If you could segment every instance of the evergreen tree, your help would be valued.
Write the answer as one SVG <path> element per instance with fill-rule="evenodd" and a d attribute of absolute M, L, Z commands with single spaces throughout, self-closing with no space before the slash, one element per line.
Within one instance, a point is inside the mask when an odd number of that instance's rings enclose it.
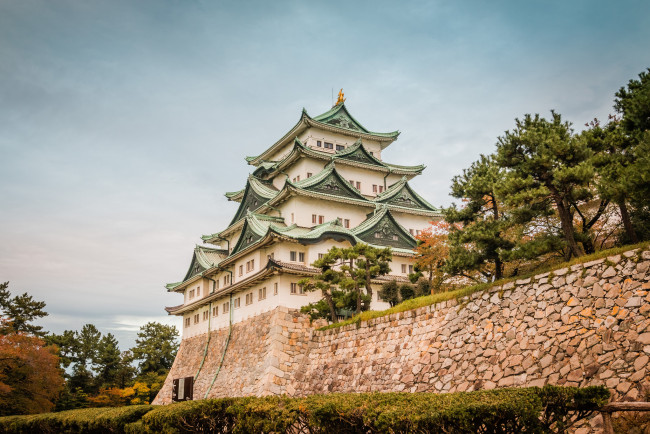
<path fill-rule="evenodd" d="M 593 191 L 589 183 L 594 178 L 595 172 L 590 160 L 592 153 L 584 141 L 576 138 L 573 134 L 570 123 L 563 121 L 560 115 L 552 111 L 552 120 L 547 120 L 537 115 L 533 116 L 526 114 L 523 120 L 516 119 L 516 128 L 498 139 L 496 161 L 502 167 L 508 169 L 505 179 L 500 190 L 506 204 L 514 208 L 509 212 L 521 222 L 529 222 L 538 217 L 556 213 L 560 222 L 562 239 L 566 259 L 583 255 L 573 223 L 573 214 L 578 207 L 593 198 Z"/>
<path fill-rule="evenodd" d="M 505 180 L 505 171 L 496 164 L 494 157 L 481 155 L 480 159 L 474 163 L 460 175 L 452 178 L 451 196 L 463 200 L 463 207 L 459 209 L 455 204 L 443 211 L 446 220 L 450 225 L 449 237 L 450 249 L 445 268 L 450 274 L 472 276 L 474 272 L 478 272 L 485 278 L 493 277 L 499 280 L 503 275 L 503 259 L 500 252 L 511 250 L 515 244 L 503 235 L 512 223 L 502 208 L 503 200 L 497 192 Z"/>
<path fill-rule="evenodd" d="M 136 342 L 136 346 L 131 349 L 134 360 L 138 361 L 139 375 L 143 375 L 149 373 L 163 373 L 170 369 L 176 355 L 178 344 L 177 339 L 179 335 L 176 327 L 155 322 L 149 322 L 140 328 Z"/>
<path fill-rule="evenodd" d="M 597 119 L 586 125 L 590 127 L 579 135 L 593 152 L 592 163 L 597 173 L 596 186 L 600 200 L 598 211 L 588 223 L 581 213 L 583 232 L 585 227 L 591 227 L 600 216 L 609 202 L 614 202 L 619 209 L 627 239 L 635 243 L 639 241 L 631 221 L 629 210 L 630 187 L 627 180 L 634 165 L 633 140 L 626 134 L 618 120 L 610 116 L 610 121 L 606 126 L 601 126 Z"/>
<path fill-rule="evenodd" d="M 101 387 L 108 387 L 117 385 L 118 381 L 118 375 L 122 366 L 122 359 L 117 339 L 109 332 L 100 339 L 99 344 L 94 362 L 97 373 L 96 383 Z"/>
<path fill-rule="evenodd" d="M 0 283 L 0 307 L 1 315 L 5 320 L 0 326 L 0 334 L 6 334 L 22 332 L 36 336 L 43 337 L 46 333 L 42 331 L 42 326 L 38 326 L 31 324 L 34 320 L 49 315 L 43 309 L 47 303 L 40 301 L 35 301 L 32 296 L 26 293 L 12 297 L 8 289 L 9 282 Z"/>
<path fill-rule="evenodd" d="M 650 207 L 649 180 L 650 164 L 648 154 L 650 146 L 650 67 L 647 70 L 639 74 L 639 78 L 630 80 L 627 87 L 623 87 L 616 93 L 614 108 L 622 115 L 621 124 L 628 135 L 631 143 L 628 153 L 634 161 L 627 172 L 624 184 L 629 196 L 631 208 L 630 219 L 638 238 L 650 239 L 650 226 L 648 222 L 650 218 Z"/>
<path fill-rule="evenodd" d="M 395 280 L 391 280 L 383 284 L 378 292 L 379 297 L 383 300 L 389 303 L 391 307 L 395 306 L 400 302 L 399 287 Z"/>
<path fill-rule="evenodd" d="M 321 258 L 315 261 L 313 265 L 321 270 L 320 274 L 312 278 L 302 279 L 299 283 L 307 291 L 320 290 L 324 298 L 319 302 L 306 305 L 300 310 L 314 317 L 329 317 L 335 323 L 338 309 L 351 309 L 358 313 L 369 308 L 373 292 L 371 285 L 372 279 L 390 272 L 389 263 L 392 259 L 392 253 L 390 248 L 376 248 L 359 242 L 354 246 L 346 248 L 333 247 Z M 322 314 L 329 311 L 326 315 Z"/>

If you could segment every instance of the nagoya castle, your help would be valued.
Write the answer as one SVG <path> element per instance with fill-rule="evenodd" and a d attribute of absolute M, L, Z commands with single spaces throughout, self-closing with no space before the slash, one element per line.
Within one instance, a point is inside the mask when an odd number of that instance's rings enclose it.
<path fill-rule="evenodd" d="M 225 230 L 201 237 L 205 243 L 214 247 L 199 246 L 195 248 L 189 268 L 182 282 L 167 285 L 167 290 L 183 294 L 183 305 L 166 308 L 167 313 L 183 317 L 183 338 L 208 332 L 208 327 L 219 328 L 244 319 L 280 306 L 296 309 L 321 299 L 320 291 L 304 293 L 297 281 L 319 273 L 311 264 L 333 246 L 347 247 L 360 242 L 379 247 L 390 246 L 393 252 L 392 272 L 373 283 L 378 287 L 387 280 L 406 280 L 413 267 L 415 236 L 440 216 L 439 211 L 414 191 L 408 181 L 422 173 L 424 165 L 404 166 L 383 162 L 382 153 L 399 137 L 399 131 L 383 133 L 369 131 L 350 114 L 340 92 L 337 104 L 320 116 L 310 117 L 304 108 L 297 124 L 260 154 L 246 159 L 255 169 L 241 190 L 225 193 L 227 199 L 240 204 Z M 383 309 L 390 306 L 378 298 L 378 291 L 374 290 L 370 309 Z"/>
<path fill-rule="evenodd" d="M 398 131 L 384 133 L 369 131 L 349 113 L 341 91 L 337 103 L 326 113 L 312 117 L 303 109 L 298 122 L 287 133 L 256 156 L 246 157 L 246 162 L 254 168 L 242 189 L 224 194 L 228 200 L 239 204 L 230 223 L 219 232 L 202 236 L 203 244 L 195 247 L 188 270 L 181 283 L 167 284 L 167 290 L 183 295 L 183 304 L 165 308 L 169 314 L 183 317 L 181 350 L 187 340 L 224 329 L 279 308 L 294 310 L 321 299 L 320 291 L 305 292 L 297 282 L 320 271 L 311 265 L 333 246 L 348 247 L 359 243 L 392 248 L 391 274 L 374 279 L 371 309 L 385 309 L 390 305 L 378 298 L 379 286 L 389 280 L 407 281 L 409 273 L 413 271 L 415 236 L 440 216 L 440 212 L 412 189 L 408 182 L 423 171 L 424 165 L 406 166 L 384 162 L 383 153 L 399 136 Z M 179 351 L 174 370 L 179 364 L 184 351 Z"/>

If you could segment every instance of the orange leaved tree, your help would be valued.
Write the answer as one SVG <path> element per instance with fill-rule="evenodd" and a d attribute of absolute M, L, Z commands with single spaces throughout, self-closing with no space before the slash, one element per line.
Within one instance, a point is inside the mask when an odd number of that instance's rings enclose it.
<path fill-rule="evenodd" d="M 17 333 L 0 334 L 0 416 L 14 414 L 30 414 L 50 411 L 54 406 L 54 401 L 58 396 L 63 387 L 63 378 L 58 366 L 58 359 L 55 346 L 45 346 L 45 342 L 40 338 L 21 332 Z M 7 320 L 0 319 L 4 324 Z"/>
<path fill-rule="evenodd" d="M 449 254 L 448 235 L 450 225 L 444 221 L 431 221 L 432 226 L 421 231 L 421 233 L 415 237 L 419 242 L 415 249 L 416 255 L 415 267 L 420 272 L 427 274 L 430 285 L 433 292 L 439 290 L 444 279 L 444 274 L 442 268 Z"/>

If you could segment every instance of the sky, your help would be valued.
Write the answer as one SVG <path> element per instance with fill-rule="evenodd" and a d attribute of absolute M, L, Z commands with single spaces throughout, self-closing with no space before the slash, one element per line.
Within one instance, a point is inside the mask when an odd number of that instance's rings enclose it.
<path fill-rule="evenodd" d="M 167 293 L 163 284 L 182 280 L 201 235 L 223 230 L 238 207 L 222 195 L 242 188 L 251 170 L 243 156 L 259 154 L 295 125 L 304 106 L 313 117 L 331 108 L 332 94 L 343 88 L 348 109 L 368 130 L 401 132 L 400 138 L 383 153 L 384 160 L 398 164 L 425 164 L 428 168 L 411 185 L 434 205 L 449 206 L 449 181 L 482 155 L 493 152 L 497 138 L 527 112 L 548 116 L 553 108 L 580 130 L 585 122 L 611 114 L 615 91 L 650 66 L 650 3 L 646 1 L 351 1 L 53 0 L 0 0 L 0 282 L 9 281 L 13 294 L 26 292 L 45 303 L 49 316 L 38 322 L 53 333 L 79 329 L 88 322 L 117 337 L 123 350 L 133 345 L 138 328 L 150 320 L 181 326 L 179 319 L 167 316 L 163 307 L 181 304 L 181 295 Z"/>

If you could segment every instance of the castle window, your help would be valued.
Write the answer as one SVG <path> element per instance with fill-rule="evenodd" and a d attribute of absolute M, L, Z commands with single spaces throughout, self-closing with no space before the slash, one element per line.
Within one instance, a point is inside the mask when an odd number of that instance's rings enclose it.
<path fill-rule="evenodd" d="M 402 273 L 406 273 L 407 267 L 407 265 L 405 264 L 401 264 L 401 271 Z"/>
<path fill-rule="evenodd" d="M 409 229 L 409 231 L 411 235 L 415 235 L 415 233 L 414 229 Z"/>
<path fill-rule="evenodd" d="M 361 190 L 361 182 L 357 181 L 356 184 L 356 186 L 357 190 Z"/>
<path fill-rule="evenodd" d="M 290 251 L 290 261 L 295 262 L 297 257 L 297 252 L 295 251 Z"/>
<path fill-rule="evenodd" d="M 214 317 L 218 316 L 218 312 L 219 310 L 218 306 L 214 306 L 212 309 L 212 313 L 213 317 Z"/>
<path fill-rule="evenodd" d="M 318 218 L 318 222 L 319 224 L 323 224 L 325 221 L 325 219 L 323 215 L 319 215 Z"/>
<path fill-rule="evenodd" d="M 348 219 L 344 219 L 344 226 L 345 228 L 349 228 L 350 226 L 350 220 Z"/>
<path fill-rule="evenodd" d="M 233 300 L 234 309 L 235 308 L 239 308 L 240 306 L 240 297 L 238 297 Z"/>
<path fill-rule="evenodd" d="M 253 303 L 253 293 L 250 293 L 246 294 L 246 305 L 249 305 Z"/>
<path fill-rule="evenodd" d="M 228 275 L 224 275 L 224 286 L 228 285 L 230 282 L 230 274 L 226 274 Z"/>
<path fill-rule="evenodd" d="M 294 217 L 294 213 L 291 213 L 291 223 L 294 223 L 295 221 Z"/>
<path fill-rule="evenodd" d="M 292 294 L 297 294 L 297 283 L 291 283 L 291 287 L 290 292 Z"/>
<path fill-rule="evenodd" d="M 384 189 L 384 187 L 380 185 L 379 188 L 379 193 L 382 193 Z"/>
<path fill-rule="evenodd" d="M 324 254 L 323 253 L 319 253 L 318 255 L 318 259 L 322 259 L 324 256 Z"/>
<path fill-rule="evenodd" d="M 312 223 L 315 224 L 317 223 L 317 216 L 316 214 L 312 214 Z"/>
<path fill-rule="evenodd" d="M 336 145 L 336 150 L 339 151 L 341 151 L 345 149 L 345 146 L 341 145 L 336 144 L 338 145 Z"/>
<path fill-rule="evenodd" d="M 243 274 L 243 265 L 239 265 L 239 276 L 242 276 Z"/>
<path fill-rule="evenodd" d="M 278 282 L 274 283 L 274 295 L 277 295 L 278 293 L 278 283 L 276 283 Z"/>
<path fill-rule="evenodd" d="M 198 313 L 194 315 L 194 324 L 198 324 L 200 319 L 200 315 Z"/>
<path fill-rule="evenodd" d="M 197 287 L 196 292 L 197 297 L 201 296 L 200 295 L 200 291 L 201 293 L 200 287 Z"/>
<path fill-rule="evenodd" d="M 321 141 L 317 141 L 317 147 L 322 147 L 322 142 Z"/>
<path fill-rule="evenodd" d="M 409 265 L 409 273 L 412 274 L 413 272 L 413 265 Z"/>
<path fill-rule="evenodd" d="M 185 320 L 185 327 L 189 327 L 191 322 L 191 318 L 190 317 L 186 317 Z"/>
<path fill-rule="evenodd" d="M 215 289 L 219 289 L 220 285 L 220 281 L 218 280 L 216 280 L 213 284 L 213 290 Z"/>
<path fill-rule="evenodd" d="M 264 287 L 259 289 L 258 300 L 262 300 L 266 299 L 266 287 Z"/>
<path fill-rule="evenodd" d="M 207 310 L 203 312 L 203 319 L 204 321 L 208 319 L 209 317 L 209 310 L 208 312 Z"/>
<path fill-rule="evenodd" d="M 190 290 L 189 293 L 189 299 L 193 299 L 194 298 L 195 290 Z"/>
<path fill-rule="evenodd" d="M 352 180 L 348 180 L 349 184 L 352 186 L 354 186 L 354 181 Z"/>
<path fill-rule="evenodd" d="M 398 237 L 397 235 L 393 235 L 392 238 L 394 241 L 398 241 Z"/>
<path fill-rule="evenodd" d="M 324 144 L 324 148 L 327 149 L 332 149 L 334 148 L 333 143 L 325 142 Z"/>
<path fill-rule="evenodd" d="M 421 232 L 420 230 L 416 230 L 416 236 L 418 236 L 422 233 Z"/>
<path fill-rule="evenodd" d="M 307 172 L 307 178 L 309 178 L 313 176 L 314 175 L 310 172 Z"/>
<path fill-rule="evenodd" d="M 229 312 L 229 306 L 230 308 L 229 302 L 225 302 L 227 303 L 223 303 L 222 308 L 223 313 L 225 314 Z"/>
<path fill-rule="evenodd" d="M 375 193 L 377 193 L 378 189 L 378 186 L 374 184 L 372 186 L 372 191 Z"/>
<path fill-rule="evenodd" d="M 299 252 L 298 257 L 298 262 L 303 262 L 304 264 L 305 260 L 305 253 L 303 252 Z"/>

